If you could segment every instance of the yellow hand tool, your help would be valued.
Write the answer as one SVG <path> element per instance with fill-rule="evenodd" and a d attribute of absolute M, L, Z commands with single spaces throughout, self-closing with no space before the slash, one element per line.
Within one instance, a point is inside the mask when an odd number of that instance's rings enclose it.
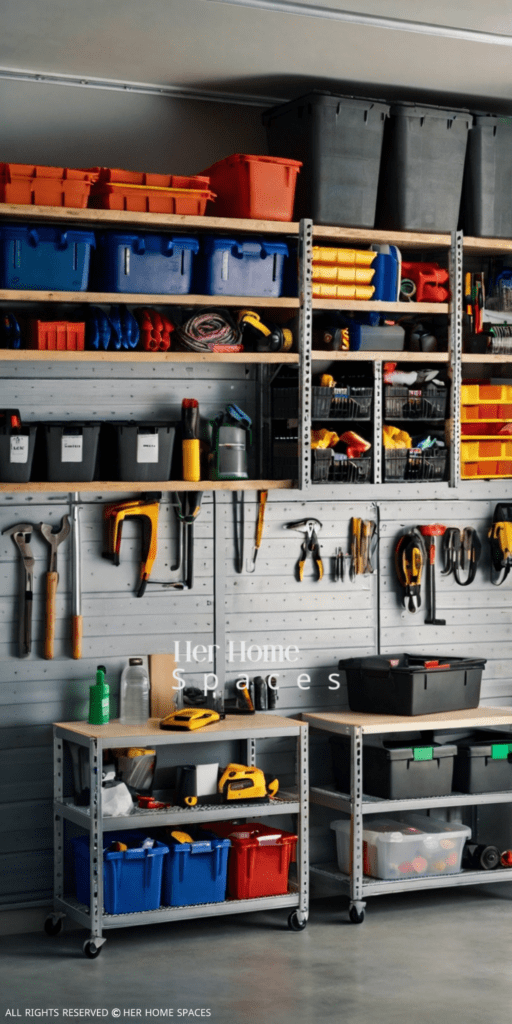
<path fill-rule="evenodd" d="M 246 569 L 247 572 L 251 573 L 255 571 L 256 560 L 261 543 L 264 525 L 264 520 L 266 504 L 268 496 L 268 491 L 259 491 L 259 507 L 255 543 L 252 558 L 252 560 L 247 562 Z"/>
<path fill-rule="evenodd" d="M 311 551 L 317 570 L 317 577 L 319 582 L 323 577 L 323 566 L 317 534 L 317 529 L 322 529 L 322 524 L 317 518 L 309 518 L 283 525 L 283 529 L 292 529 L 297 530 L 305 534 L 304 540 L 301 546 L 301 553 L 297 568 L 298 578 L 301 583 L 303 580 L 305 567 L 308 551 Z"/>
<path fill-rule="evenodd" d="M 104 513 L 108 537 L 108 548 L 103 557 L 111 559 L 117 567 L 120 563 L 120 552 L 123 522 L 127 518 L 139 518 L 142 526 L 142 554 L 137 597 L 143 597 L 156 557 L 157 549 L 158 519 L 161 493 L 151 499 L 124 502 L 105 506 Z"/>

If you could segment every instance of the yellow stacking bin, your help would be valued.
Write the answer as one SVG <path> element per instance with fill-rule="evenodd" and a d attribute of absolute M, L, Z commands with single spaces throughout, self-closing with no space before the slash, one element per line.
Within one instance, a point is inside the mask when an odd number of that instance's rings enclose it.
<path fill-rule="evenodd" d="M 312 274 L 314 281 L 334 282 L 355 283 L 364 285 L 370 284 L 375 273 L 375 269 L 370 267 L 345 266 L 318 264 L 313 263 Z"/>
<path fill-rule="evenodd" d="M 368 250 L 359 250 L 329 247 L 313 246 L 313 263 L 324 263 L 329 264 L 370 266 L 378 253 Z"/>

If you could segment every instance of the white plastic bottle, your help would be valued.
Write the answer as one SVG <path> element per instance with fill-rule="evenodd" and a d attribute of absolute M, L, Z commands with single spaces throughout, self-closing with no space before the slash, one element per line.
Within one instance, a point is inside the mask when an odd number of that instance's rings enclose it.
<path fill-rule="evenodd" d="M 149 695 L 150 687 L 148 674 L 141 658 L 130 658 L 128 664 L 123 670 L 121 678 L 120 701 L 120 721 L 124 724 L 136 725 L 146 723 L 149 717 Z"/>

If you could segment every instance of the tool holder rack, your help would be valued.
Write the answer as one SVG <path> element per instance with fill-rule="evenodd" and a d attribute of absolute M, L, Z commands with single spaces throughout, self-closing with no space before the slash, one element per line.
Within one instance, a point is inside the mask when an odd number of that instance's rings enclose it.
<path fill-rule="evenodd" d="M 269 909 L 285 908 L 289 910 L 288 925 L 293 930 L 303 930 L 308 918 L 309 861 L 308 856 L 308 728 L 305 723 L 273 715 L 256 714 L 248 720 L 231 715 L 204 730 L 172 733 L 160 730 L 158 719 L 150 719 L 145 726 L 126 726 L 115 720 L 104 726 L 91 726 L 83 722 L 54 723 L 54 907 L 44 926 L 49 934 L 58 934 L 66 916 L 89 930 L 90 936 L 83 944 L 84 953 L 90 958 L 97 956 L 106 940 L 102 932 L 109 929 Z M 297 883 L 291 882 L 287 894 L 239 900 L 229 899 L 219 903 L 166 907 L 150 911 L 112 915 L 103 913 L 103 871 L 102 844 L 104 824 L 108 831 L 174 826 L 185 829 L 190 825 L 212 821 L 263 817 L 290 814 L 297 816 Z M 177 807 L 153 811 L 138 811 L 126 816 L 103 819 L 101 813 L 101 772 L 103 751 L 114 746 L 164 746 L 187 747 L 186 756 L 191 759 L 194 748 L 206 742 L 241 741 L 245 746 L 245 760 L 248 765 L 255 765 L 258 740 L 294 736 L 297 743 L 296 792 L 284 793 L 268 803 L 259 802 L 241 807 L 224 803 L 194 808 Z M 64 821 L 71 821 L 90 834 L 90 908 L 65 893 L 64 863 Z M 88 748 L 90 771 L 90 806 L 85 809 L 64 798 L 63 787 L 64 741 Z"/>
<path fill-rule="evenodd" d="M 363 875 L 363 820 L 365 815 L 387 814 L 421 809 L 435 813 L 436 808 L 472 807 L 472 831 L 476 830 L 476 809 L 478 805 L 512 803 L 512 791 L 466 794 L 454 793 L 444 796 L 403 799 L 384 799 L 364 794 L 362 788 L 364 748 L 363 736 L 426 730 L 431 731 L 499 727 L 512 725 L 512 709 L 497 707 L 480 707 L 473 709 L 421 716 L 403 716 L 368 714 L 351 712 L 303 713 L 302 717 L 313 729 L 333 734 L 349 735 L 351 742 L 351 794 L 342 794 L 332 786 L 315 786 L 310 789 L 310 802 L 351 816 L 351 871 L 348 875 L 341 872 L 336 864 L 311 865 L 311 876 L 330 882 L 337 889 L 349 894 L 349 917 L 354 924 L 364 921 L 365 897 L 388 893 L 512 881 L 512 872 L 508 869 L 496 869 L 491 872 L 464 870 L 456 874 L 427 876 L 394 880 L 384 880 Z"/>
<path fill-rule="evenodd" d="M 448 486 L 467 492 L 468 485 L 460 476 L 460 392 L 463 364 L 478 363 L 502 365 L 512 361 L 512 356 L 462 354 L 462 319 L 463 255 L 512 253 L 512 240 L 464 239 L 462 233 L 436 234 L 421 232 L 398 232 L 313 225 L 309 219 L 298 222 L 255 221 L 246 219 L 137 213 L 90 209 L 82 210 L 1 204 L 0 219 L 69 225 L 70 221 L 91 228 L 130 226 L 143 230 L 258 234 L 288 237 L 298 243 L 298 297 L 250 297 L 109 294 L 88 292 L 0 291 L 0 302 L 107 303 L 172 306 L 177 304 L 282 309 L 298 311 L 298 353 L 287 353 L 99 352 L 40 352 L 28 350 L 0 350 L 0 361 L 9 361 L 23 366 L 24 361 L 39 361 L 44 374 L 51 376 L 52 364 L 63 362 L 82 366 L 89 362 L 127 363 L 134 367 L 140 363 L 238 363 L 255 368 L 258 398 L 257 424 L 260 440 L 260 479 L 247 481 L 202 481 L 202 489 L 255 490 L 298 487 L 307 490 L 312 482 L 312 461 L 309 443 L 313 408 L 312 375 L 317 361 L 365 362 L 373 367 L 374 382 L 373 419 L 373 482 L 358 483 L 358 495 L 364 500 L 377 484 L 382 499 L 411 496 L 411 481 L 386 482 L 383 470 L 382 432 L 384 396 L 382 377 L 382 362 L 392 360 L 401 364 L 444 365 L 452 377 L 450 412 L 446 423 L 449 440 L 450 479 L 414 480 L 415 496 L 429 496 L 446 496 Z M 448 257 L 451 303 L 416 303 L 321 299 L 312 298 L 312 244 L 364 247 L 374 243 L 394 243 L 409 255 Z M 322 352 L 311 349 L 314 310 L 375 311 L 384 314 L 450 314 L 449 351 L 432 353 L 365 351 Z M 297 454 L 296 479 L 264 480 L 263 448 L 270 450 L 271 415 L 268 390 L 277 371 L 284 363 L 299 366 Z M 48 483 L 0 484 L 1 491 L 96 491 L 99 483 Z M 145 483 L 102 481 L 99 489 L 133 491 L 147 489 Z M 155 490 L 195 489 L 183 481 L 155 482 Z M 471 496 L 485 495 L 486 482 L 471 480 Z M 504 487 L 512 496 L 512 478 Z M 324 484 L 332 494 L 332 480 Z M 316 483 L 315 496 L 321 496 Z"/>

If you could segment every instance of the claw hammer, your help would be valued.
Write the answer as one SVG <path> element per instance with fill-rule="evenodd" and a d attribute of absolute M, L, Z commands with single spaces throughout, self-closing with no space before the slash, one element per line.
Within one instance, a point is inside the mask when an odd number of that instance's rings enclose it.
<path fill-rule="evenodd" d="M 44 648 L 44 657 L 51 660 L 54 656 L 55 621 L 56 609 L 56 596 L 59 577 L 57 571 L 57 548 L 66 538 L 70 531 L 69 515 L 63 515 L 60 531 L 54 534 L 51 524 L 40 523 L 39 528 L 43 536 L 50 546 L 50 553 L 49 568 L 46 575 L 45 639 Z"/>

